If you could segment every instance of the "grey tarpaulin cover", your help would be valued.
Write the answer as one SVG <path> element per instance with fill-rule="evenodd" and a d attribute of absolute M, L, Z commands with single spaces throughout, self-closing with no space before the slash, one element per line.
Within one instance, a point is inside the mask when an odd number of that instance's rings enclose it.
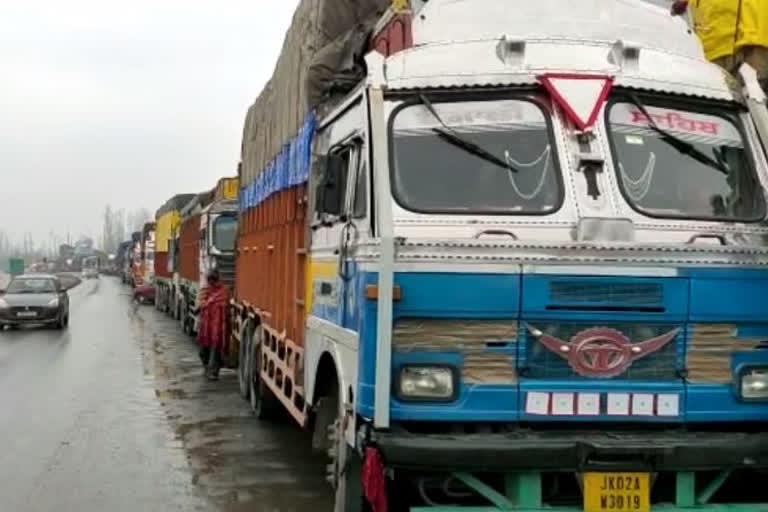
<path fill-rule="evenodd" d="M 301 0 L 289 29 L 273 76 L 248 111 L 243 132 L 241 186 L 251 183 L 279 152 L 283 144 L 296 135 L 308 113 L 347 91 L 363 77 L 361 59 L 367 49 L 366 44 L 371 29 L 390 4 L 390 0 Z"/>
<path fill-rule="evenodd" d="M 176 210 L 180 211 L 182 208 L 196 197 L 196 194 L 187 193 L 189 194 L 179 194 L 174 196 L 165 203 L 161 208 L 157 210 L 156 214 L 156 218 L 158 218 L 164 214 Z"/>

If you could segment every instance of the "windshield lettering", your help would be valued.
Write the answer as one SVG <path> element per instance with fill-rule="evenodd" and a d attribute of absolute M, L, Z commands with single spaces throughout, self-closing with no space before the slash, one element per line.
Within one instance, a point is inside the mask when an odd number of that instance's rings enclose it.
<path fill-rule="evenodd" d="M 672 130 L 679 130 L 692 133 L 701 133 L 713 135 L 718 135 L 720 131 L 721 127 L 719 123 L 711 121 L 702 121 L 695 118 L 685 116 L 677 112 L 669 111 L 665 113 L 651 114 L 653 121 L 662 128 L 666 128 Z M 651 119 L 639 110 L 632 110 L 630 113 L 632 117 L 631 124 L 647 125 Z"/>
<path fill-rule="evenodd" d="M 683 218 L 740 221 L 757 221 L 763 217 L 765 210 L 764 199 L 740 131 L 735 122 L 726 117 L 709 113 L 665 108 L 642 104 L 636 97 L 630 102 L 613 104 L 610 109 L 608 116 L 616 166 L 620 185 L 625 197 L 634 208 L 648 215 L 669 218 Z"/>

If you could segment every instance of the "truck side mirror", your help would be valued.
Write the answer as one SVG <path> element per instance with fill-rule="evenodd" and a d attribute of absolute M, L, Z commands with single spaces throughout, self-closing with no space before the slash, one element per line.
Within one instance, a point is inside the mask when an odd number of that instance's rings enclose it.
<path fill-rule="evenodd" d="M 331 215 L 339 215 L 342 213 L 346 184 L 346 179 L 347 161 L 346 154 L 337 154 L 330 154 L 326 159 L 325 171 L 316 191 L 316 208 L 319 213 L 323 213 Z"/>

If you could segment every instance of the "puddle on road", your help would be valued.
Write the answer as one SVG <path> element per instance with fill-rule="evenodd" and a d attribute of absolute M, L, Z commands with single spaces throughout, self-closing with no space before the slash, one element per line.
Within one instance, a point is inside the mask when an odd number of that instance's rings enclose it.
<path fill-rule="evenodd" d="M 332 510 L 331 491 L 324 479 L 325 462 L 311 455 L 309 437 L 287 418 L 275 423 L 261 422 L 252 416 L 248 404 L 239 398 L 236 373 L 230 370 L 223 370 L 219 382 L 210 382 L 204 379 L 194 340 L 182 333 L 174 321 L 149 306 L 129 311 L 140 345 L 145 378 L 155 391 L 155 397 L 161 405 L 174 434 L 164 442 L 169 449 L 182 449 L 185 454 L 191 483 L 219 510 L 225 512 L 323 512 Z"/>

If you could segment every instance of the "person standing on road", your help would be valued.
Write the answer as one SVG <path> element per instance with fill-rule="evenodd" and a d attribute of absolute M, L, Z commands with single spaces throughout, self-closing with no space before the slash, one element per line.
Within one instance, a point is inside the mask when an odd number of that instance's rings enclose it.
<path fill-rule="evenodd" d="M 198 343 L 200 347 L 200 357 L 204 367 L 206 377 L 210 380 L 217 380 L 223 358 L 223 354 L 227 347 L 228 343 L 229 324 L 228 307 L 230 298 L 228 288 L 220 282 L 219 271 L 213 270 L 206 275 L 207 285 L 203 290 L 199 311 Z"/>
<path fill-rule="evenodd" d="M 682 15 L 691 10 L 693 17 L 694 28 L 703 45 L 707 58 L 736 76 L 739 68 L 745 62 L 750 64 L 756 71 L 760 82 L 764 89 L 768 90 L 768 0 L 676 0 L 672 7 L 672 15 Z"/>

